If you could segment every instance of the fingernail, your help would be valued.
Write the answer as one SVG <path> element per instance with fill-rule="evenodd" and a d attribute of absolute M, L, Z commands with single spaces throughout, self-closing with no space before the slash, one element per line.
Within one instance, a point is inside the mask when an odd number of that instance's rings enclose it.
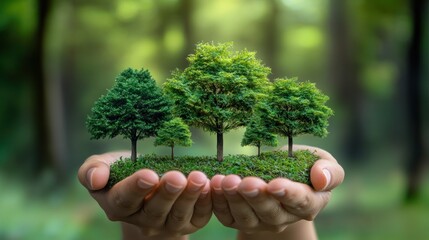
<path fill-rule="evenodd" d="M 139 179 L 137 183 L 140 188 L 144 189 L 148 189 L 154 186 L 154 184 L 146 181 L 142 179 Z"/>
<path fill-rule="evenodd" d="M 331 174 L 329 170 L 327 169 L 322 169 L 323 174 L 324 174 L 326 179 L 326 183 L 323 189 L 322 190 L 322 191 L 326 189 L 329 185 L 331 181 Z"/>
<path fill-rule="evenodd" d="M 201 187 L 205 185 L 205 181 L 204 183 L 199 183 L 191 182 L 191 185 L 188 187 L 189 191 L 194 192 L 196 192 L 201 189 Z"/>
<path fill-rule="evenodd" d="M 205 191 L 201 192 L 201 193 L 199 197 L 201 199 L 205 199 L 208 195 L 208 191 Z"/>
<path fill-rule="evenodd" d="M 281 197 L 285 195 L 285 193 L 284 189 L 279 189 L 279 190 L 272 192 L 271 193 L 276 196 Z"/>
<path fill-rule="evenodd" d="M 255 197 L 259 194 L 259 190 L 257 189 L 253 189 L 255 190 L 247 191 L 242 192 L 245 196 L 250 197 Z"/>
<path fill-rule="evenodd" d="M 88 170 L 87 174 L 86 178 L 87 176 L 87 181 L 92 191 L 93 188 L 94 190 L 92 178 L 94 173 L 96 170 L 96 168 L 92 168 Z"/>
<path fill-rule="evenodd" d="M 222 195 L 223 193 L 222 189 L 221 188 L 213 187 L 215 193 L 219 195 Z"/>
<path fill-rule="evenodd" d="M 170 183 L 166 183 L 165 187 L 167 190 L 168 191 L 172 193 L 176 193 L 180 191 L 183 187 L 182 186 L 178 186 Z"/>
<path fill-rule="evenodd" d="M 238 187 L 234 186 L 230 188 L 224 188 L 224 190 L 227 194 L 231 195 L 235 195 L 236 194 L 236 190 L 237 188 Z"/>

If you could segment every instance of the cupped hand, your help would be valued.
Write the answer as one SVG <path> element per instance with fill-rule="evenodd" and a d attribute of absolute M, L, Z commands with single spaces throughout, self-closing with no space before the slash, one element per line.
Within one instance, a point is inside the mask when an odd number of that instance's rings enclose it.
<path fill-rule="evenodd" d="M 330 154 L 322 149 L 306 146 L 295 146 L 294 150 L 301 150 L 306 149 L 318 155 L 320 159 L 312 167 L 310 175 L 313 187 L 283 178 L 278 178 L 267 183 L 261 179 L 256 177 L 247 177 L 243 179 L 235 175 L 217 175 L 212 178 L 211 183 L 213 206 L 213 211 L 221 223 L 226 226 L 234 228 L 249 234 L 267 231 L 270 232 L 281 232 L 289 225 L 302 220 L 313 220 L 322 209 L 326 206 L 330 199 L 331 195 L 330 191 L 341 183 L 344 178 L 344 170 Z"/>
<path fill-rule="evenodd" d="M 105 189 L 109 176 L 111 163 L 117 160 L 121 156 L 129 155 L 129 153 L 108 153 L 100 155 L 95 155 L 87 159 L 78 171 L 78 177 L 83 186 L 85 186 L 104 211 L 109 219 L 113 221 L 120 221 L 126 223 L 128 229 L 132 226 L 139 229 L 139 234 L 144 237 L 150 237 L 154 236 L 158 239 L 177 237 L 192 233 L 206 225 L 210 219 L 212 212 L 212 206 L 210 194 L 210 183 L 205 175 L 201 172 L 195 171 L 190 173 L 187 178 L 181 173 L 177 171 L 171 171 L 164 174 L 160 179 L 154 171 L 147 169 L 140 170 L 116 184 L 111 189 Z"/>

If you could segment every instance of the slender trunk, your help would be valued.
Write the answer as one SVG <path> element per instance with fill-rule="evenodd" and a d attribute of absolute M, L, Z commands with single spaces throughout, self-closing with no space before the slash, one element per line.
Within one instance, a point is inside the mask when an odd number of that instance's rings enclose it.
<path fill-rule="evenodd" d="M 171 159 L 174 160 L 174 145 L 172 145 L 171 148 Z"/>
<path fill-rule="evenodd" d="M 36 135 L 36 161 L 35 166 L 36 174 L 42 171 L 43 167 L 58 167 L 55 161 L 52 145 L 53 145 L 51 130 L 52 131 L 48 116 L 48 108 L 45 75 L 43 70 L 44 64 L 44 46 L 47 18 L 50 10 L 51 2 L 48 0 L 39 0 L 37 6 L 37 22 L 34 40 L 34 51 L 33 55 L 34 63 L 32 64 L 34 68 L 34 79 L 35 95 L 34 108 Z M 56 169 L 57 172 L 61 171 L 61 167 L 60 169 Z M 59 174 L 61 177 L 62 173 Z"/>
<path fill-rule="evenodd" d="M 421 93 L 422 67 L 421 57 L 422 49 L 421 39 L 423 38 L 424 20 L 424 12 L 427 8 L 427 1 L 419 0 L 414 0 L 410 2 L 411 6 L 412 21 L 413 25 L 408 55 L 407 77 L 406 81 L 407 87 L 407 107 L 409 124 L 407 141 L 408 145 L 407 176 L 406 197 L 405 195 L 406 201 L 410 201 L 419 197 L 423 177 L 424 159 L 423 153 L 424 149 L 423 142 L 421 116 L 421 102 L 422 104 Z"/>
<path fill-rule="evenodd" d="M 281 7 L 279 7 L 278 0 L 269 0 L 268 3 L 269 12 L 266 18 L 264 39 L 265 51 L 267 55 L 264 62 L 272 68 L 272 80 L 280 76 L 284 76 L 281 72 L 284 68 L 278 68 L 278 63 L 277 65 L 278 60 L 279 50 L 279 20 L 280 12 Z"/>
<path fill-rule="evenodd" d="M 328 21 L 329 27 L 329 55 L 328 72 L 331 83 L 336 94 L 333 94 L 333 101 L 341 103 L 341 106 L 344 110 L 347 118 L 346 125 L 347 133 L 340 143 L 345 154 L 353 161 L 366 159 L 362 157 L 365 141 L 365 137 L 363 129 L 363 122 L 362 113 L 365 109 L 363 104 L 364 98 L 364 92 L 362 89 L 359 74 L 359 65 L 356 59 L 358 59 L 356 49 L 360 46 L 358 40 L 357 41 L 352 37 L 350 25 L 351 21 L 348 12 L 349 1 L 337 0 L 329 0 L 329 7 Z"/>
<path fill-rule="evenodd" d="M 137 137 L 134 137 L 131 139 L 132 147 L 131 159 L 134 163 L 136 161 L 137 157 Z"/>
<path fill-rule="evenodd" d="M 223 160 L 223 133 L 218 132 L 217 135 L 217 160 L 220 162 L 224 161 Z"/>
<path fill-rule="evenodd" d="M 195 43 L 193 33 L 192 19 L 192 15 L 194 8 L 194 0 L 184 0 L 180 1 L 180 7 L 179 7 L 181 14 L 183 30 L 185 41 L 185 45 L 182 52 L 183 56 L 181 59 L 183 59 L 181 63 L 179 63 L 181 67 L 186 67 L 188 63 L 187 64 L 186 57 L 192 52 Z"/>
<path fill-rule="evenodd" d="M 292 136 L 288 136 L 288 157 L 291 157 L 292 159 L 293 155 L 293 140 Z"/>
<path fill-rule="evenodd" d="M 258 150 L 258 157 L 260 157 L 260 151 L 261 145 L 260 142 L 257 146 Z"/>

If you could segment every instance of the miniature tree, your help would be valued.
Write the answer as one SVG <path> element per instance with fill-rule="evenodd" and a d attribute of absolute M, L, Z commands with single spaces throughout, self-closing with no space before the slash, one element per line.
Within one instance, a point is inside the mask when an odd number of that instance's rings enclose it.
<path fill-rule="evenodd" d="M 246 121 L 251 117 L 254 106 L 258 101 L 259 94 L 264 91 L 264 88 L 270 84 L 266 76 L 270 73 L 270 69 L 264 66 L 261 61 L 255 58 L 255 53 L 245 50 L 236 52 L 232 51 L 232 43 L 219 44 L 207 43 L 197 44 L 195 53 L 188 56 L 189 66 L 182 71 L 176 70 L 164 85 L 166 93 L 168 94 L 175 104 L 174 110 L 176 115 L 180 116 L 188 125 L 202 128 L 217 135 L 217 161 L 223 161 L 223 134 L 231 130 L 245 125 Z"/>
<path fill-rule="evenodd" d="M 171 120 L 171 102 L 165 97 L 148 70 L 136 70 L 129 68 L 121 72 L 116 79 L 115 85 L 105 94 L 96 101 L 91 113 L 87 120 L 87 127 L 93 139 L 107 138 L 112 138 L 120 135 L 131 140 L 132 149 L 131 160 L 135 162 L 137 155 L 137 140 L 149 137 L 155 136 L 157 131 L 165 121 Z"/>
<path fill-rule="evenodd" d="M 171 159 L 174 160 L 174 147 L 177 145 L 185 146 L 187 147 L 192 145 L 191 134 L 188 126 L 179 118 L 174 118 L 169 121 L 164 123 L 162 127 L 158 130 L 156 138 L 154 144 L 156 146 L 160 145 L 167 146 L 171 148 Z"/>
<path fill-rule="evenodd" d="M 274 87 L 272 91 L 258 108 L 262 116 L 264 116 L 263 120 L 267 126 L 270 126 L 272 132 L 288 138 L 288 156 L 293 157 L 292 147 L 293 145 L 293 137 L 303 134 L 311 134 L 321 137 L 327 136 L 328 118 L 333 115 L 333 111 L 324 104 L 329 98 L 317 89 L 314 83 L 306 82 L 298 82 L 296 77 L 291 79 L 277 79 L 274 83 Z"/>
<path fill-rule="evenodd" d="M 260 150 L 262 145 L 270 146 L 275 147 L 278 143 L 276 135 L 270 132 L 267 126 L 264 125 L 259 116 L 254 116 L 250 121 L 246 128 L 241 144 L 243 146 L 251 145 L 252 146 L 256 146 L 258 150 L 258 156 L 259 158 L 261 152 Z"/>

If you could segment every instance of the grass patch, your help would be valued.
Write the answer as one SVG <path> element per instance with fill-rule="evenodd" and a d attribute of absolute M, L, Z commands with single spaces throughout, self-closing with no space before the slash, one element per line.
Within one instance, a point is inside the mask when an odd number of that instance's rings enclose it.
<path fill-rule="evenodd" d="M 216 157 L 202 156 L 178 156 L 173 160 L 168 156 L 160 156 L 153 154 L 143 155 L 139 156 L 135 163 L 128 158 L 119 160 L 112 164 L 108 186 L 111 187 L 116 183 L 129 176 L 140 169 L 146 168 L 151 169 L 161 175 L 171 170 L 177 170 L 187 175 L 192 171 L 197 170 L 205 173 L 210 178 L 217 174 L 221 174 L 226 175 L 231 174 L 235 174 L 241 177 L 252 176 L 256 176 L 268 182 L 273 179 L 279 177 L 287 178 L 294 181 L 309 184 L 310 186 L 310 170 L 314 163 L 319 157 L 307 150 L 294 152 L 294 158 L 289 158 L 287 151 L 275 151 L 262 153 L 260 157 L 243 155 L 231 155 L 225 156 L 223 162 L 217 162 Z"/>

